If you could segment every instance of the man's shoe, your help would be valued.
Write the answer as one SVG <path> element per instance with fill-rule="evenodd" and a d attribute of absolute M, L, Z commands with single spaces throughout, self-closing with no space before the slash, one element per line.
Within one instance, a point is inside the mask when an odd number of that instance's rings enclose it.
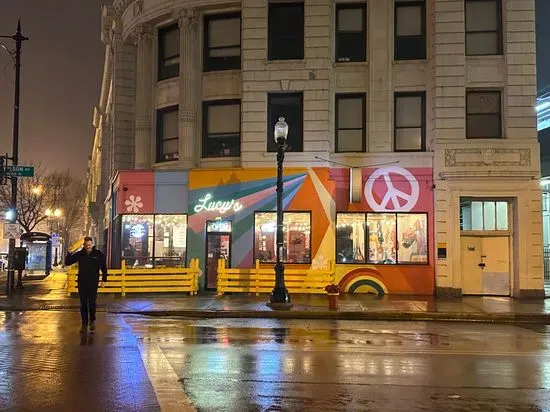
<path fill-rule="evenodd" d="M 87 332 L 87 324 L 82 324 L 81 329 L 80 327 L 80 332 L 84 333 Z"/>
<path fill-rule="evenodd" d="M 89 331 L 94 331 L 96 329 L 95 325 L 95 321 L 91 321 L 89 329 L 91 330 Z"/>

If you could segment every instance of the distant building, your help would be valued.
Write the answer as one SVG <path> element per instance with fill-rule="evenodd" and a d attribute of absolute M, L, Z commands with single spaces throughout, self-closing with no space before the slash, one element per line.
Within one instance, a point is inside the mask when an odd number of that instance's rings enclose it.
<path fill-rule="evenodd" d="M 275 163 L 273 127 L 279 116 L 284 116 L 290 128 L 285 165 L 285 262 L 302 268 L 334 258 L 337 263 L 337 280 L 348 293 L 467 295 L 543 296 L 540 167 L 536 120 L 535 8 L 533 0 L 454 0 L 341 2 L 326 0 L 283 2 L 260 0 L 193 2 L 181 0 L 115 0 L 112 7 L 104 7 L 102 37 L 106 46 L 104 75 L 100 100 L 94 114 L 95 137 L 89 166 L 88 229 L 106 249 L 113 267 L 123 259 L 133 266 L 176 266 L 198 257 L 205 274 L 200 288 L 216 288 L 216 259 L 224 257 L 232 267 L 251 267 L 256 259 L 272 267 L 274 255 Z"/>

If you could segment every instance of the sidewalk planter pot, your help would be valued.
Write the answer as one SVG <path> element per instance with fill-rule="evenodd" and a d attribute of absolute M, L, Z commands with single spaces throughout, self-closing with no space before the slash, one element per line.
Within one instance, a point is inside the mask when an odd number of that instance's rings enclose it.
<path fill-rule="evenodd" d="M 338 309 L 339 293 L 328 293 L 329 309 L 332 310 L 336 310 Z"/>

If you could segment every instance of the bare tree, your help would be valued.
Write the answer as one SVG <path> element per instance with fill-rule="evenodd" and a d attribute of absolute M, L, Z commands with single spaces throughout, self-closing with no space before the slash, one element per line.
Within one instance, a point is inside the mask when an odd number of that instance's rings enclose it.
<path fill-rule="evenodd" d="M 86 191 L 86 185 L 81 181 L 74 178 L 68 170 L 64 172 L 55 172 L 48 176 L 47 180 L 48 194 L 46 202 L 48 207 L 53 209 L 58 207 L 62 212 L 62 216 L 57 223 L 58 229 L 64 243 L 68 247 L 75 238 L 80 237 L 84 227 L 84 211 Z"/>
<path fill-rule="evenodd" d="M 44 212 L 48 194 L 44 189 L 48 176 L 45 175 L 44 169 L 40 166 L 35 166 L 35 172 L 33 177 L 27 178 L 19 178 L 17 189 L 17 220 L 25 232 L 29 232 L 46 219 Z M 0 207 L 2 207 L 2 212 L 8 212 L 11 208 L 11 183 L 9 177 L 4 185 L 0 186 Z"/>

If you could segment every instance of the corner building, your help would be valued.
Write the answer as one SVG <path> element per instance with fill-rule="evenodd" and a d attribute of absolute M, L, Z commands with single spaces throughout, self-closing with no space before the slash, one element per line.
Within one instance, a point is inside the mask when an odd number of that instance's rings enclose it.
<path fill-rule="evenodd" d="M 204 272 L 200 288 L 216 289 L 216 259 L 225 258 L 231 267 L 252 267 L 256 259 L 271 266 L 275 258 L 276 147 L 272 128 L 280 115 L 290 125 L 284 165 L 284 259 L 287 267 L 321 267 L 334 258 L 339 285 L 349 293 L 467 295 L 543 297 L 540 167 L 536 122 L 535 10 L 533 0 L 378 0 L 345 2 L 324 0 L 288 1 L 244 0 L 240 2 L 206 1 L 115 0 L 112 6 L 104 7 L 102 37 L 106 47 L 104 75 L 100 99 L 94 113 L 94 145 L 89 167 L 87 229 L 107 251 L 112 267 L 125 258 L 127 266 L 172 267 L 197 257 Z"/>

